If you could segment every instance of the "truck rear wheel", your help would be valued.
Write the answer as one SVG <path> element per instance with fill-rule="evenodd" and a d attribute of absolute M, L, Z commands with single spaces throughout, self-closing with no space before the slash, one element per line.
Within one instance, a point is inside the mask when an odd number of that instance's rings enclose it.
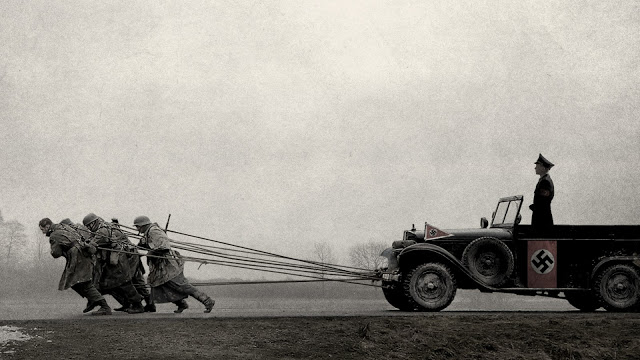
<path fill-rule="evenodd" d="M 403 282 L 405 295 L 409 303 L 419 310 L 426 311 L 439 311 L 447 307 L 453 300 L 455 296 L 457 288 L 455 278 L 448 267 L 439 263 L 427 263 L 418 266 L 410 272 Z"/>
<path fill-rule="evenodd" d="M 632 311 L 639 304 L 640 294 L 640 276 L 633 266 L 622 264 L 617 264 L 609 267 L 602 271 L 597 277 L 595 284 L 595 292 L 605 309 L 609 311 Z"/>
<path fill-rule="evenodd" d="M 462 262 L 477 279 L 490 286 L 499 286 L 504 284 L 512 274 L 514 267 L 514 255 L 504 242 L 495 238 L 487 237 L 481 237 L 468 244 L 463 253 L 462 258 Z"/>

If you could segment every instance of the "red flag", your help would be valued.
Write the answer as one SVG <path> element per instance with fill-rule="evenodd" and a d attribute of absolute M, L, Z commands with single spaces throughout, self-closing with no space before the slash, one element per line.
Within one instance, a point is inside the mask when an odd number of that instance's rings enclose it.
<path fill-rule="evenodd" d="M 446 237 L 452 236 L 454 235 L 445 232 L 427 223 L 425 223 L 425 240 L 429 240 Z"/>

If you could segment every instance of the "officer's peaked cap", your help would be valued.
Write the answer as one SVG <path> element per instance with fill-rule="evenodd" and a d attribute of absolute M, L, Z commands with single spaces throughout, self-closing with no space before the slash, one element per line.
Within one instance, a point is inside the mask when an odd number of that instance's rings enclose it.
<path fill-rule="evenodd" d="M 548 160 L 541 154 L 539 154 L 539 156 L 536 162 L 534 163 L 536 164 L 540 163 L 541 164 L 545 167 L 549 169 L 553 167 L 555 165 Z"/>

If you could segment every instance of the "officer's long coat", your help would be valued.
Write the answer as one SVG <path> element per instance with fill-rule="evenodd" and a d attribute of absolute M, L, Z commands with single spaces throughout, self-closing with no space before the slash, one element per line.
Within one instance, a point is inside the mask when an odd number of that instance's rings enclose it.
<path fill-rule="evenodd" d="M 138 266 L 142 266 L 138 255 L 132 254 L 138 252 L 122 231 L 111 224 L 104 222 L 100 226 L 92 238 L 92 242 L 96 244 L 99 248 L 116 250 L 118 251 L 98 250 L 97 280 L 98 278 L 97 286 L 99 290 L 103 291 L 115 288 L 120 286 L 131 280 Z"/>
<path fill-rule="evenodd" d="M 541 176 L 535 188 L 532 210 L 532 225 L 535 227 L 544 227 L 553 225 L 553 218 L 551 210 L 551 202 L 554 196 L 554 186 L 553 182 L 548 174 Z"/>
<path fill-rule="evenodd" d="M 96 261 L 95 256 L 91 254 L 88 248 L 82 244 L 80 235 L 73 229 L 67 225 L 61 224 L 54 224 L 50 227 L 52 231 L 49 236 L 49 240 L 51 248 L 51 254 L 54 258 L 58 258 L 62 256 L 66 259 L 66 265 L 59 283 L 59 290 L 64 290 L 80 283 L 91 281 L 93 276 L 94 266 Z"/>

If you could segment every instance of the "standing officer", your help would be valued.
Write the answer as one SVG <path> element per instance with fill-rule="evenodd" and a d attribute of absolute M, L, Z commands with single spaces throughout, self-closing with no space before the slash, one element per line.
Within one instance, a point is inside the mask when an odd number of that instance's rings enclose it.
<path fill-rule="evenodd" d="M 96 262 L 95 254 L 96 248 L 86 244 L 81 238 L 77 231 L 65 224 L 53 224 L 49 218 L 43 218 L 39 223 L 39 227 L 43 234 L 49 237 L 49 241 L 51 246 L 51 255 L 55 258 L 62 256 L 66 259 L 66 265 L 59 283 L 59 290 L 63 290 L 71 288 L 84 298 L 87 298 L 89 304 L 94 304 L 101 307 L 97 310 L 91 315 L 111 315 L 112 312 L 105 299 L 95 287 L 93 281 L 93 273 Z"/>
<path fill-rule="evenodd" d="M 548 172 L 555 165 L 541 155 L 540 153 L 538 159 L 535 163 L 535 171 L 539 178 L 538 182 L 535 188 L 533 202 L 529 207 L 533 211 L 531 223 L 535 230 L 542 230 L 547 229 L 553 225 L 553 218 L 551 210 L 551 202 L 554 196 L 554 184 Z"/>
<path fill-rule="evenodd" d="M 205 305 L 205 313 L 210 313 L 215 303 L 208 295 L 194 287 L 184 276 L 184 261 L 176 251 L 171 249 L 170 240 L 157 223 L 152 223 L 147 216 L 138 216 L 134 221 L 134 225 L 143 236 L 140 240 L 139 246 L 149 249 L 147 256 L 149 268 L 148 282 L 151 287 L 151 297 L 155 303 L 172 302 L 179 307 L 173 312 L 180 313 L 189 307 L 185 299 L 190 295 Z"/>

